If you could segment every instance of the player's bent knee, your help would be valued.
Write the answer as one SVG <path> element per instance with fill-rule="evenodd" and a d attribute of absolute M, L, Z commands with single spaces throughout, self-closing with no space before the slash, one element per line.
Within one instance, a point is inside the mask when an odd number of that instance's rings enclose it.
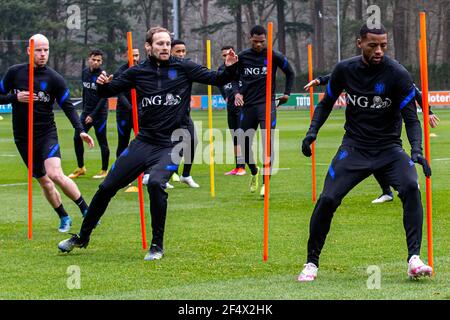
<path fill-rule="evenodd" d="M 50 180 L 55 183 L 59 185 L 65 182 L 65 177 L 61 170 L 54 170 L 56 171 L 51 171 L 47 172 L 47 175 Z"/>
<path fill-rule="evenodd" d="M 47 176 L 48 177 L 42 178 L 41 178 L 38 180 L 40 185 L 42 189 L 48 190 L 52 190 L 54 188 L 54 184 L 52 180 Z"/>
<path fill-rule="evenodd" d="M 326 211 L 330 210 L 334 212 L 335 209 L 340 205 L 341 201 L 337 198 L 333 196 L 325 195 L 321 195 L 318 202 L 318 206 L 319 206 L 323 209 L 328 210 Z"/>
<path fill-rule="evenodd" d="M 149 191 L 157 189 L 163 189 L 163 184 L 161 180 L 153 178 L 154 179 L 150 178 L 147 185 L 147 188 Z"/>
<path fill-rule="evenodd" d="M 405 195 L 413 193 L 419 192 L 419 187 L 418 182 L 414 180 L 411 180 L 403 184 L 399 187 L 399 194 L 401 195 Z"/>
<path fill-rule="evenodd" d="M 97 193 L 108 197 L 113 197 L 117 192 L 119 188 L 111 184 L 105 183 L 103 181 L 103 183 L 99 185 L 99 189 L 98 189 Z"/>

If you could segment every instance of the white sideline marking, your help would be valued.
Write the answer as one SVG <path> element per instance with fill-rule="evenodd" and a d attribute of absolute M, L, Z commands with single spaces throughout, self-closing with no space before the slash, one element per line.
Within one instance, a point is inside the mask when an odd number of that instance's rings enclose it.
<path fill-rule="evenodd" d="M 433 159 L 431 160 L 438 161 L 446 161 L 450 160 L 450 158 L 441 158 L 439 159 Z"/>
<path fill-rule="evenodd" d="M 3 155 L 0 155 L 0 157 L 15 157 L 18 155 L 3 154 L 5 155 L 1 154 Z"/>
<path fill-rule="evenodd" d="M 15 183 L 11 184 L 0 184 L 0 187 L 6 187 L 15 186 L 19 186 L 28 185 L 28 183 Z"/>

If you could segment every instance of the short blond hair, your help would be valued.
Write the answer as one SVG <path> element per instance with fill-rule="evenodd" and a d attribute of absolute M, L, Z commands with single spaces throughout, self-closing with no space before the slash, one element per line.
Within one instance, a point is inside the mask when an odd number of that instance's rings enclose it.
<path fill-rule="evenodd" d="M 146 42 L 152 45 L 153 39 L 154 34 L 158 33 L 165 32 L 171 37 L 172 37 L 172 35 L 168 29 L 162 27 L 156 26 L 158 27 L 153 27 L 148 30 L 147 33 L 146 38 Z"/>

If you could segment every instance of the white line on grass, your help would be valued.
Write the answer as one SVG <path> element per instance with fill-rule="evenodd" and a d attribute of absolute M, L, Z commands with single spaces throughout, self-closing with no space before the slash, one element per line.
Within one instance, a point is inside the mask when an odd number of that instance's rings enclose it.
<path fill-rule="evenodd" d="M 21 186 L 29 184 L 27 183 L 15 183 L 11 184 L 0 184 L 0 187 L 6 187 L 17 186 Z"/>
<path fill-rule="evenodd" d="M 450 160 L 450 158 L 442 158 L 438 159 L 431 159 L 434 161 L 446 161 Z"/>
<path fill-rule="evenodd" d="M 0 157 L 15 157 L 18 155 L 8 154 L 4 154 L 0 155 Z"/>

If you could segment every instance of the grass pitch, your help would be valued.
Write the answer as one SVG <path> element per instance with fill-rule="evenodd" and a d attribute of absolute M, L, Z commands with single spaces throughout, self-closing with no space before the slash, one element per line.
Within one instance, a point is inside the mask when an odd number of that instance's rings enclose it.
<path fill-rule="evenodd" d="M 37 183 L 34 184 L 34 239 L 27 241 L 27 200 L 26 169 L 13 143 L 11 117 L 7 114 L 0 123 L 0 192 L 3 205 L 0 216 L 0 299 L 450 299 L 450 152 L 450 111 L 435 110 L 441 119 L 439 127 L 431 131 L 437 136 L 431 139 L 433 182 L 433 217 L 435 278 L 411 282 L 406 275 L 406 244 L 402 221 L 401 201 L 396 197 L 392 203 L 374 205 L 370 202 L 381 193 L 372 176 L 349 193 L 336 213 L 321 259 L 318 279 L 313 283 L 297 283 L 296 278 L 305 260 L 310 217 L 313 209 L 311 194 L 310 159 L 300 155 L 300 143 L 309 125 L 309 113 L 304 111 L 279 111 L 278 124 L 280 143 L 280 171 L 271 181 L 269 262 L 263 263 L 263 204 L 258 195 L 248 193 L 248 177 L 226 177 L 222 174 L 233 166 L 219 163 L 215 167 L 216 197 L 212 200 L 209 190 L 209 165 L 194 164 L 192 175 L 202 188 L 194 190 L 175 182 L 175 189 L 170 190 L 165 242 L 165 258 L 156 262 L 145 262 L 141 243 L 137 194 L 119 191 L 108 207 L 86 250 L 75 250 L 69 254 L 58 254 L 57 243 L 69 236 L 57 232 L 59 220 L 42 195 Z M 319 195 L 328 166 L 342 139 L 344 111 L 335 110 L 320 132 L 317 144 L 317 178 Z M 67 175 L 76 167 L 71 126 L 62 113 L 57 113 L 57 121 L 64 170 Z M 88 175 L 75 180 L 86 200 L 90 201 L 100 181 L 90 178 L 101 169 L 99 147 L 85 152 Z M 72 232 L 78 232 L 82 220 L 76 205 L 63 195 L 63 202 L 73 221 Z M 109 115 L 108 134 L 112 164 L 117 144 L 115 113 Z M 218 111 L 214 113 L 214 125 L 226 138 L 226 112 Z M 370 266 L 376 266 L 381 272 L 380 289 L 369 289 L 371 281 Z M 80 270 L 80 289 L 70 290 L 72 265 Z M 207 127 L 207 112 L 192 112 L 193 120 L 202 122 L 203 128 Z M 148 196 L 146 196 L 147 239 L 151 240 Z M 421 258 L 427 259 L 426 224 L 424 220 L 424 233 Z M 425 204 L 425 178 L 418 166 L 423 199 Z M 208 137 L 205 133 L 202 149 L 206 147 Z M 409 146 L 404 132 L 405 149 L 409 152 Z"/>

